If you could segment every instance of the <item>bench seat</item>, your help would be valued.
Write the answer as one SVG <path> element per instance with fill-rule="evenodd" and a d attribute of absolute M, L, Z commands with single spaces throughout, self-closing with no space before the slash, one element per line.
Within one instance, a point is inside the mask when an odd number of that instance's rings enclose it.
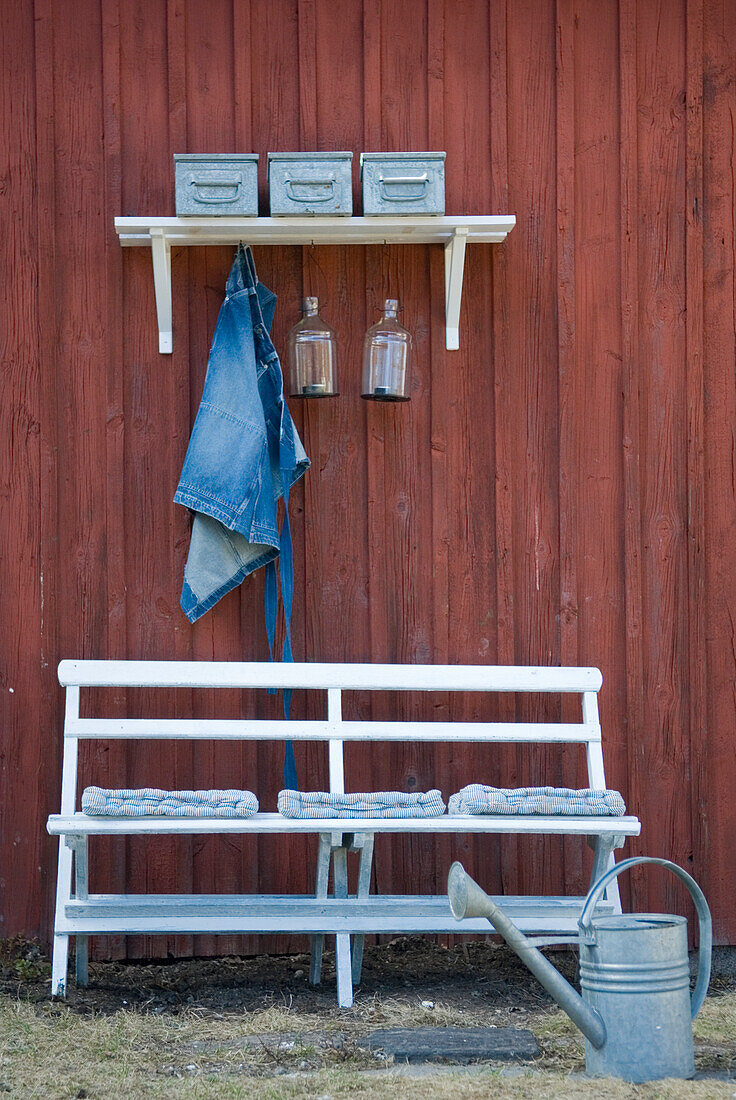
<path fill-rule="evenodd" d="M 431 818 L 349 818 L 297 819 L 287 818 L 278 813 L 258 813 L 250 818 L 180 818 L 144 817 L 138 818 L 92 817 L 79 812 L 68 816 L 50 815 L 46 828 L 53 835 L 109 835 L 180 834 L 313 833 L 486 833 L 621 836 L 639 835 L 642 823 L 634 816 L 617 817 L 516 815 L 447 815 Z"/>

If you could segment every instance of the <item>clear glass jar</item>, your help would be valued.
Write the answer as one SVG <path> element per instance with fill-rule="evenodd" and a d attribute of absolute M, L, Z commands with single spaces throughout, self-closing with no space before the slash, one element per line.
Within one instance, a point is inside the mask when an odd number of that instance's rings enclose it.
<path fill-rule="evenodd" d="M 408 372 L 412 339 L 410 333 L 397 321 L 398 300 L 389 299 L 385 301 L 383 318 L 366 332 L 364 347 L 363 378 L 362 395 L 364 399 L 380 401 L 409 401 L 408 386 Z"/>
<path fill-rule="evenodd" d="M 309 296 L 303 300 L 303 318 L 292 328 L 288 338 L 288 348 L 290 372 L 290 396 L 303 398 L 319 398 L 338 395 L 336 334 L 318 315 L 318 298 Z"/>

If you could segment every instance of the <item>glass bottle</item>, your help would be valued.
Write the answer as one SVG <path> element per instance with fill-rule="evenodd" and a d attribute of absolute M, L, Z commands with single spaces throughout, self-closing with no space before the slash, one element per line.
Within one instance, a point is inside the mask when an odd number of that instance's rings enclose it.
<path fill-rule="evenodd" d="M 380 401 L 409 401 L 408 386 L 408 371 L 412 339 L 410 333 L 397 321 L 398 300 L 386 299 L 383 318 L 366 332 L 364 347 L 363 382 L 362 395 L 364 399 Z"/>
<path fill-rule="evenodd" d="M 303 318 L 292 328 L 288 338 L 288 347 L 290 370 L 290 396 L 303 398 L 319 398 L 337 395 L 337 361 L 335 333 L 318 315 L 318 299 L 314 297 L 305 297 L 302 304 Z"/>

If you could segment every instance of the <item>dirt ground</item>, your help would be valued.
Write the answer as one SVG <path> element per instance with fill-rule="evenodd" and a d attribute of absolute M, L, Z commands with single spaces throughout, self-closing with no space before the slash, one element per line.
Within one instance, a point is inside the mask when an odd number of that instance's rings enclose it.
<path fill-rule="evenodd" d="M 716 956 L 711 992 L 695 1028 L 697 1080 L 637 1086 L 585 1079 L 583 1046 L 579 1034 L 511 951 L 495 942 L 475 942 L 447 948 L 417 936 L 366 949 L 363 979 L 352 1010 L 336 1008 L 334 955 L 326 951 L 322 985 L 314 989 L 308 982 L 309 959 L 307 954 L 188 960 L 152 963 L 92 963 L 89 988 L 77 990 L 72 980 L 66 1003 L 49 998 L 49 962 L 33 944 L 7 942 L 0 946 L 0 1093 L 21 1097 L 215 1097 L 320 1098 L 413 1096 L 458 1098 L 539 1096 L 736 1098 L 736 952 Z M 531 1029 L 540 1044 L 540 1057 L 524 1064 L 402 1067 L 360 1045 L 375 1028 L 396 1027 L 497 1026 Z M 576 955 L 558 950 L 550 957 L 569 980 L 576 980 Z"/>

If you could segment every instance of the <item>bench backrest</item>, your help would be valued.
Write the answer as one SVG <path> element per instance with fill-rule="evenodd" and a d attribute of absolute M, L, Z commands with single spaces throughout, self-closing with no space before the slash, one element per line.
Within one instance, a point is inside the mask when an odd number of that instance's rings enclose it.
<path fill-rule="evenodd" d="M 66 660 L 59 663 L 59 681 L 66 689 L 61 813 L 75 812 L 78 744 L 80 739 L 136 739 L 313 740 L 329 742 L 329 789 L 334 793 L 344 793 L 343 741 L 397 741 L 585 743 L 589 786 L 602 789 L 605 785 L 597 695 L 603 678 L 596 668 L 436 665 L 198 662 L 91 660 Z M 326 719 L 289 721 L 266 719 L 214 719 L 80 718 L 79 697 L 81 687 L 162 688 L 308 689 L 327 692 Z M 342 694 L 344 690 L 577 694 L 582 697 L 580 723 L 492 721 L 480 722 L 342 720 Z"/>

